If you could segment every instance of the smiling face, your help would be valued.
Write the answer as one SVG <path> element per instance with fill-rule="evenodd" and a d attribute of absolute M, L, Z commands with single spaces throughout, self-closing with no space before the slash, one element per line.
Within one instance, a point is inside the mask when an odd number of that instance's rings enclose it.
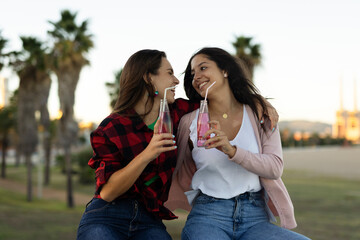
<path fill-rule="evenodd" d="M 157 72 L 157 74 L 150 74 L 151 81 L 155 89 L 159 92 L 158 96 L 156 96 L 156 98 L 163 99 L 165 91 L 166 88 L 178 85 L 179 84 L 179 80 L 174 76 L 174 72 L 172 67 L 170 63 L 167 59 L 163 57 L 161 63 L 160 67 Z M 166 96 L 167 101 L 171 104 L 175 101 L 175 89 L 172 89 L 167 91 Z"/>
<path fill-rule="evenodd" d="M 216 81 L 216 84 L 209 89 L 208 93 L 208 97 L 219 91 L 224 85 L 228 85 L 228 83 L 225 79 L 226 73 L 218 67 L 216 63 L 208 58 L 205 54 L 201 54 L 194 56 L 191 62 L 191 74 L 193 77 L 192 85 L 199 95 L 205 98 L 206 90 L 211 84 Z"/>

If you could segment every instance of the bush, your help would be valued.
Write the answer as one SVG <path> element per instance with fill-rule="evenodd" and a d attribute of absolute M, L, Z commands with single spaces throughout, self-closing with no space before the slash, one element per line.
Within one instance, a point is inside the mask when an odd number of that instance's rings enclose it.
<path fill-rule="evenodd" d="M 57 166 L 61 168 L 61 172 L 64 173 L 65 173 L 65 158 L 63 154 L 59 154 L 55 156 L 55 161 Z"/>
<path fill-rule="evenodd" d="M 88 166 L 88 162 L 92 156 L 93 152 L 91 147 L 90 147 L 75 153 L 73 153 L 71 157 L 72 161 L 72 173 L 74 174 L 78 174 L 79 176 L 79 182 L 82 184 L 90 184 L 94 183 L 95 175 L 95 173 L 93 169 Z M 60 154 L 56 156 L 56 164 L 61 168 L 61 172 L 65 174 L 65 158 L 63 154 Z M 76 168 L 74 164 L 78 165 L 76 166 Z"/>
<path fill-rule="evenodd" d="M 79 182 L 82 184 L 90 184 L 94 183 L 95 174 L 94 169 L 93 169 L 88 166 L 88 162 L 93 155 L 93 149 L 89 147 L 75 154 L 74 153 L 73 160 L 78 164 L 79 168 L 78 170 L 79 178 Z"/>

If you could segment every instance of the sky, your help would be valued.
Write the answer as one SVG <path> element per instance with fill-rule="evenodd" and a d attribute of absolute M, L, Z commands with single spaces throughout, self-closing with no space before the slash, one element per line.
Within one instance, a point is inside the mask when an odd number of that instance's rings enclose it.
<path fill-rule="evenodd" d="M 109 98 L 105 83 L 114 81 L 114 73 L 124 66 L 127 60 L 133 53 L 145 48 L 165 51 L 181 83 L 176 92 L 176 97 L 186 98 L 183 89 L 183 72 L 192 54 L 203 47 L 219 47 L 235 55 L 235 49 L 232 44 L 238 35 L 253 37 L 253 42 L 261 45 L 262 63 L 255 71 L 255 84 L 263 96 L 268 97 L 280 116 L 280 121 L 291 120 L 301 120 L 318 121 L 333 124 L 335 120 L 335 114 L 340 106 L 340 81 L 343 86 L 343 108 L 350 110 L 354 110 L 354 82 L 357 82 L 357 92 L 360 96 L 360 0 L 275 0 L 271 1 L 263 0 L 244 1 L 240 0 L 184 0 L 180 1 L 162 0 L 143 0 L 125 1 L 105 0 L 100 2 L 91 0 L 31 0 L 1 0 L 0 27 L 3 36 L 9 40 L 7 50 L 21 50 L 20 36 L 34 36 L 44 41 L 50 41 L 46 31 L 53 29 L 49 21 L 59 21 L 61 10 L 67 9 L 78 13 L 77 18 L 78 23 L 89 19 L 89 32 L 93 34 L 95 46 L 87 56 L 91 64 L 82 70 L 76 93 L 75 106 L 75 118 L 80 121 L 92 121 L 98 123 L 110 113 Z M 55 116 L 59 107 L 56 78 L 54 76 L 48 105 L 51 115 Z M 18 77 L 9 69 L 4 69 L 0 74 L 9 79 L 9 87 L 12 91 L 18 87 Z M 355 104 L 360 107 L 359 96 Z"/>

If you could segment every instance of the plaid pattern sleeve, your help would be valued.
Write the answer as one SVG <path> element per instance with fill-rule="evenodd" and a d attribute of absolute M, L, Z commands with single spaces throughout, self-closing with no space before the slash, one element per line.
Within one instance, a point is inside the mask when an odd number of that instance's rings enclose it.
<path fill-rule="evenodd" d="M 121 125 L 114 126 L 114 115 L 110 115 L 110 116 L 106 118 L 94 132 L 92 132 L 90 137 L 93 150 L 93 156 L 88 163 L 90 167 L 95 168 L 96 187 L 95 196 L 100 198 L 100 194 L 101 188 L 107 181 L 113 172 L 123 167 L 125 163 L 120 159 L 123 159 L 120 149 L 122 149 L 122 142 L 116 140 L 121 138 L 121 133 L 119 135 L 116 139 L 112 141 L 110 140 L 114 133 L 119 132 L 124 132 Z M 110 136 L 106 135 L 110 133 Z"/>

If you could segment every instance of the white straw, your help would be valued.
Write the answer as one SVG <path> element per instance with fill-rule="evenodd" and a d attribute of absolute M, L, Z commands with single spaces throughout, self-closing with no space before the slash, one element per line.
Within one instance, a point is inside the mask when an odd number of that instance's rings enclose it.
<path fill-rule="evenodd" d="M 165 103 L 166 99 L 167 90 L 176 88 L 176 86 L 172 86 L 172 87 L 165 88 L 165 90 L 163 102 Z M 163 109 L 162 109 L 164 112 L 165 104 L 163 104 L 163 105 Z"/>
<path fill-rule="evenodd" d="M 208 91 L 216 82 L 216 81 L 210 85 L 206 90 L 205 100 L 204 98 L 205 102 L 207 98 Z"/>

